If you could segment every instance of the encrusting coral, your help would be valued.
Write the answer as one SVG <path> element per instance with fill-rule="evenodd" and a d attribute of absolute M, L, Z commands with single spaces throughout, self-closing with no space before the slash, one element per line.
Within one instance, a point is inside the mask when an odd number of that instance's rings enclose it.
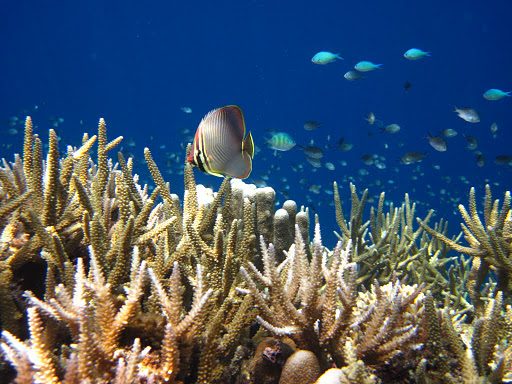
<path fill-rule="evenodd" d="M 140 184 L 132 160 L 119 153 L 115 162 L 107 156 L 123 138 L 108 141 L 105 121 L 100 119 L 97 136 L 84 135 L 80 148 L 68 146 L 60 159 L 58 135 L 50 129 L 47 160 L 43 162 L 43 146 L 27 117 L 23 153 L 0 167 L 0 323 L 2 328 L 0 376 L 15 383 L 282 383 L 496 383 L 512 379 L 512 309 L 510 305 L 510 253 L 512 229 L 508 191 L 500 213 L 487 188 L 483 225 L 477 216 L 472 189 L 469 213 L 461 209 L 466 225 L 462 227 L 470 248 L 459 244 L 460 236 L 449 239 L 446 221 L 427 226 L 432 212 L 414 230 L 415 206 L 406 194 L 405 203 L 384 213 L 384 193 L 365 222 L 366 190 L 360 198 L 351 184 L 351 219 L 345 220 L 337 184 L 334 192 L 339 241 L 331 251 L 322 244 L 318 216 L 315 220 L 313 241 L 309 237 L 309 211 L 290 200 L 275 210 L 275 190 L 225 178 L 218 192 L 196 184 L 191 164 L 184 164 L 184 197 L 170 192 L 177 188 L 165 181 L 149 149 L 143 151 L 155 188 Z M 467 254 L 470 259 L 449 255 L 450 249 Z M 95 161 L 90 157 L 95 145 L 97 154 Z"/>

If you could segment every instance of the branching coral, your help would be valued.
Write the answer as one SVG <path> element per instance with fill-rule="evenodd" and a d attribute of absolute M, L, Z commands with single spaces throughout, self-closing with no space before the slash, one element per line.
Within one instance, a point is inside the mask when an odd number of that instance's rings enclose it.
<path fill-rule="evenodd" d="M 484 222 L 479 218 L 475 197 L 475 189 L 471 188 L 469 195 L 469 212 L 462 204 L 458 206 L 465 223 L 461 224 L 465 238 L 470 246 L 462 246 L 452 239 L 447 238 L 444 234 L 429 227 L 424 221 L 418 220 L 420 224 L 428 233 L 446 244 L 454 250 L 473 257 L 471 271 L 468 277 L 468 289 L 473 304 L 478 312 L 482 312 L 484 303 L 481 299 L 482 291 L 490 270 L 494 272 L 497 282 L 495 291 L 502 291 L 508 299 L 512 291 L 512 221 L 511 198 L 510 192 L 506 191 L 501 209 L 499 205 L 499 200 L 492 201 L 491 189 L 487 184 L 484 202 Z"/>
<path fill-rule="evenodd" d="M 28 310 L 30 335 L 29 343 L 23 343 L 8 331 L 3 331 L 3 336 L 6 341 L 2 346 L 8 359 L 19 371 L 26 370 L 26 375 L 30 376 L 27 382 L 60 383 L 58 372 L 66 371 L 66 377 L 72 377 L 73 381 L 67 378 L 64 382 L 95 382 L 101 378 L 111 378 L 120 357 L 119 340 L 123 329 L 134 313 L 142 292 L 146 267 L 145 262 L 132 264 L 134 279 L 127 288 L 126 298 L 121 306 L 117 305 L 116 298 L 111 292 L 96 258 L 91 257 L 92 267 L 90 277 L 86 275 L 82 259 L 78 258 L 73 291 L 61 284 L 56 288 L 55 297 L 46 302 L 39 300 L 30 293 L 27 293 L 31 306 Z M 65 323 L 73 340 L 73 347 L 68 352 L 61 351 L 64 362 L 61 367 L 52 354 L 54 340 L 49 339 L 50 334 L 45 334 L 40 311 L 56 320 Z M 133 346 L 134 351 L 138 349 L 137 341 Z M 28 363 L 30 368 L 26 369 Z"/>
<path fill-rule="evenodd" d="M 110 230 L 110 219 L 116 200 L 111 200 L 110 204 L 104 205 L 103 201 L 108 201 L 108 194 L 112 195 L 117 173 L 110 170 L 105 153 L 121 142 L 122 136 L 107 144 L 105 122 L 100 119 L 98 159 L 102 166 L 89 171 L 89 151 L 97 138 L 84 136 L 83 144 L 79 149 L 68 147 L 66 157 L 59 161 L 58 140 L 55 131 L 50 130 L 49 139 L 49 149 L 47 160 L 43 163 L 41 141 L 33 133 L 32 120 L 28 117 L 25 124 L 24 158 L 16 157 L 11 166 L 4 161 L 4 168 L 0 170 L 0 179 L 5 193 L 2 202 L 3 221 L 0 228 L 2 232 L 1 258 L 3 269 L 10 279 L 5 282 L 9 284 L 18 270 L 28 263 L 43 260 L 47 263 L 46 284 L 45 294 L 49 297 L 53 296 L 54 283 L 57 281 L 70 283 L 73 278 L 72 259 L 85 250 L 83 246 L 88 242 L 101 242 L 105 253 L 112 245 L 104 236 L 100 239 L 100 234 Z M 19 310 L 11 305 L 2 314 L 2 326 L 6 329 L 19 333 L 15 319 L 19 318 Z M 88 194 L 83 191 L 91 185 L 96 185 L 93 200 L 98 204 L 92 205 Z M 119 221 L 113 230 L 119 233 L 126 227 Z M 103 231 L 88 231 L 93 223 Z M 19 239 L 17 247 L 11 247 L 15 238 Z M 109 255 L 113 258 L 117 257 L 118 251 Z M 104 257 L 103 252 L 99 253 L 99 257 Z M 106 188 L 108 179 L 111 184 Z"/>
<path fill-rule="evenodd" d="M 501 211 L 486 193 L 485 226 L 479 221 L 472 193 L 463 228 L 471 247 L 461 247 L 456 237 L 450 239 L 445 221 L 427 227 L 431 214 L 414 230 L 415 206 L 406 194 L 405 203 L 384 213 L 384 193 L 365 221 L 366 190 L 360 198 L 351 184 L 351 220 L 345 220 L 336 184 L 334 192 L 337 221 L 341 231 L 338 244 L 331 251 L 322 244 L 317 216 L 313 241 L 309 240 L 309 210 L 289 200 L 276 212 L 274 189 L 258 188 L 226 177 L 217 193 L 196 183 L 190 163 L 184 166 L 185 193 L 182 200 L 170 190 L 176 186 L 165 181 L 149 149 L 143 152 L 156 188 L 140 185 L 132 160 L 119 153 L 115 162 L 107 155 L 123 138 L 107 141 L 106 124 L 101 118 L 97 136 L 84 135 L 80 148 L 67 147 L 64 158 L 59 158 L 58 137 L 50 130 L 47 161 L 43 161 L 42 144 L 27 117 L 23 155 L 0 167 L 0 318 L 2 327 L 1 354 L 16 370 L 15 383 L 226 383 L 230 384 L 308 382 L 370 383 L 401 382 L 496 382 L 512 378 L 512 307 L 503 308 L 508 298 L 508 262 L 512 233 L 509 193 Z M 470 259 L 449 256 L 451 249 L 471 255 Z M 489 271 L 495 272 L 497 282 L 485 280 Z M 97 143 L 97 157 L 94 161 L 89 154 Z"/>
<path fill-rule="evenodd" d="M 510 379 L 512 371 L 512 309 L 509 305 L 504 312 L 502 308 L 502 293 L 499 291 L 495 299 L 488 299 L 482 316 L 476 317 L 469 324 L 465 315 L 454 315 L 450 307 L 446 307 L 441 310 L 437 309 L 430 293 L 426 294 L 425 313 L 426 320 L 424 324 L 428 336 L 427 349 L 427 355 L 419 363 L 416 370 L 416 378 L 419 383 L 428 383 L 434 380 L 446 383 L 500 383 Z"/>
<path fill-rule="evenodd" d="M 367 198 L 367 189 L 359 199 L 355 186 L 351 183 L 351 212 L 349 221 L 345 219 L 339 194 L 337 184 L 334 182 L 334 195 L 336 214 L 336 220 L 342 234 L 336 234 L 340 240 L 346 241 L 350 238 L 354 246 L 352 258 L 358 265 L 358 282 L 364 283 L 368 287 L 375 279 L 382 285 L 389 283 L 394 275 L 402 279 L 407 276 L 410 282 L 426 285 L 436 297 L 441 298 L 446 294 L 456 305 L 458 310 L 463 312 L 472 308 L 465 298 L 465 288 L 463 283 L 467 277 L 467 262 L 447 255 L 450 248 L 441 241 L 428 238 L 421 227 L 413 229 L 416 207 L 415 203 L 411 203 L 406 193 L 404 203 L 396 209 L 391 203 L 388 213 L 384 213 L 385 194 L 381 193 L 376 211 L 372 206 L 370 213 L 370 220 L 363 221 L 363 213 Z M 441 221 L 434 226 L 445 238 L 448 229 L 447 223 Z M 423 221 L 427 224 L 433 213 L 432 209 Z M 452 278 L 455 270 L 463 274 L 457 279 Z M 448 283 L 450 287 L 450 293 L 445 290 Z M 454 238 L 451 242 L 456 242 L 459 238 Z M 451 264 L 451 272 L 446 268 Z"/>
<path fill-rule="evenodd" d="M 388 361 L 414 345 L 418 329 L 417 324 L 421 322 L 422 302 L 421 287 L 411 287 L 404 285 L 396 278 L 382 289 L 377 281 L 370 292 L 359 292 L 356 278 L 356 264 L 349 262 L 350 240 L 344 250 L 340 241 L 332 253 L 327 252 L 321 242 L 319 226 L 317 223 L 311 252 L 313 257 L 308 261 L 304 244 L 297 228 L 295 241 L 283 262 L 277 266 L 273 244 L 266 246 L 262 238 L 264 273 L 259 272 L 253 264 L 248 264 L 249 270 L 241 268 L 249 291 L 260 310 L 258 320 L 262 326 L 278 337 L 288 336 L 294 340 L 299 348 L 313 351 L 319 358 L 324 369 L 333 363 L 341 367 L 352 360 L 345 353 L 347 343 L 356 346 L 354 351 L 356 358 L 371 364 Z"/>

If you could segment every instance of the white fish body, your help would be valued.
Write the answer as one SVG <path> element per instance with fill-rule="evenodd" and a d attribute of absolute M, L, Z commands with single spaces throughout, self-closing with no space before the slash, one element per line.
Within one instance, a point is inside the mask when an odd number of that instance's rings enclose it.
<path fill-rule="evenodd" d="M 459 108 L 455 107 L 455 111 L 458 115 L 460 117 L 464 120 L 471 123 L 476 123 L 480 122 L 480 117 L 477 111 L 472 108 L 467 107 L 461 108 Z"/>
<path fill-rule="evenodd" d="M 399 132 L 401 128 L 399 128 L 401 127 L 397 124 L 394 123 L 380 129 L 384 132 L 385 132 L 393 134 Z"/>

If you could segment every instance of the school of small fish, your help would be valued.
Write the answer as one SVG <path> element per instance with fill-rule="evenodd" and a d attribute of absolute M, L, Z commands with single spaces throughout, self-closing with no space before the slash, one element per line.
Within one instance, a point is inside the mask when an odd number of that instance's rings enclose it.
<path fill-rule="evenodd" d="M 270 136 L 265 138 L 265 145 L 274 151 L 274 156 L 282 157 L 284 152 L 297 149 L 304 154 L 304 162 L 290 166 L 293 172 L 302 173 L 310 166 L 310 172 L 314 172 L 323 167 L 331 171 L 336 171 L 336 164 L 332 161 L 323 161 L 325 157 L 333 158 L 332 154 L 338 151 L 344 152 L 353 150 L 354 144 L 342 137 L 333 143 L 328 135 L 326 144 L 318 145 L 313 137 L 308 144 L 297 143 L 292 134 L 297 128 L 293 128 L 288 131 L 269 131 Z M 412 180 L 419 180 L 424 173 L 418 164 L 428 156 L 435 156 L 427 151 L 404 150 L 402 154 L 395 158 L 396 163 L 391 165 L 391 171 L 397 173 L 399 169 L 397 164 L 402 164 L 409 167 L 414 164 Z M 399 122 L 389 122 L 379 117 L 372 111 L 367 114 L 364 118 L 369 126 L 378 130 L 368 130 L 368 136 L 372 136 L 379 132 L 385 135 L 399 136 L 403 129 L 407 130 L 410 127 L 402 127 Z M 450 147 L 448 142 L 459 134 L 454 128 L 445 128 L 430 134 L 425 132 L 424 138 L 432 150 L 443 153 L 448 152 Z M 385 70 L 384 64 L 366 60 L 360 60 L 344 73 L 343 78 L 351 82 L 355 82 L 366 78 L 368 73 L 378 70 Z M 356 172 L 360 178 L 369 175 L 368 167 L 374 167 L 378 169 L 387 169 L 390 161 L 387 157 L 376 153 L 363 153 L 359 157 L 366 168 L 361 168 Z M 313 64 L 325 65 L 330 64 L 334 66 L 342 60 L 341 54 L 327 51 L 319 51 L 310 59 Z M 481 123 L 480 113 L 474 108 L 469 106 L 454 106 L 454 110 L 458 117 L 471 124 Z M 477 150 L 478 146 L 478 139 L 466 133 L 462 133 L 467 149 L 473 151 L 476 164 L 479 168 L 485 166 L 486 159 L 483 153 Z M 302 177 L 299 182 L 306 187 L 306 192 L 316 195 L 323 191 L 328 194 L 333 194 L 330 186 L 312 182 L 306 177 Z M 432 53 L 418 48 L 410 48 L 403 53 L 404 58 L 410 61 L 421 60 L 432 57 Z M 494 101 L 510 97 L 512 93 L 495 88 L 491 88 L 482 93 L 485 100 Z M 266 185 L 273 172 L 280 169 L 280 164 L 274 164 L 254 182 L 260 185 Z M 308 120 L 303 123 L 303 128 L 307 131 L 322 131 L 324 124 L 314 120 Z M 498 165 L 507 165 L 512 170 L 512 156 L 504 155 L 497 155 L 494 162 Z M 493 138 L 497 138 L 498 124 L 494 121 L 489 128 Z M 404 82 L 403 90 L 407 93 L 412 89 L 412 83 L 408 80 Z M 427 184 L 426 188 L 432 197 L 436 194 L 433 186 Z M 283 190 L 278 191 L 287 199 L 289 187 L 285 185 Z M 312 205 L 322 203 L 308 195 L 307 200 Z M 443 198 L 448 199 L 448 192 L 442 188 L 438 193 Z M 446 183 L 452 183 L 452 178 L 444 175 L 441 179 Z M 382 136 L 384 149 L 391 148 L 386 139 Z M 385 183 L 379 179 L 375 179 L 372 184 L 379 186 Z M 344 160 L 338 160 L 340 167 L 347 167 L 348 163 Z M 435 163 L 431 166 L 436 170 L 441 170 L 440 165 Z M 344 177 L 344 181 L 355 181 L 352 176 Z M 459 176 L 461 182 L 470 183 L 464 176 Z M 400 148 L 405 146 L 403 141 L 399 141 L 396 147 Z M 391 179 L 386 182 L 393 185 L 394 181 Z M 287 177 L 280 180 L 287 183 Z"/>
<path fill-rule="evenodd" d="M 192 143 L 190 152 L 186 160 L 205 174 L 222 177 L 247 178 L 258 187 L 263 187 L 282 170 L 281 160 L 289 150 L 301 154 L 302 161 L 291 164 L 289 174 L 278 179 L 284 184 L 277 192 L 287 200 L 290 190 L 289 181 L 293 173 L 307 177 L 298 176 L 297 180 L 306 193 L 306 199 L 314 212 L 315 205 L 332 204 L 313 197 L 321 193 L 332 194 L 331 179 L 324 182 L 313 178 L 312 172 L 338 171 L 349 165 L 346 159 L 340 159 L 341 153 L 360 150 L 357 155 L 359 163 L 352 174 L 342 176 L 340 183 L 353 182 L 370 174 L 369 168 L 386 169 L 396 174 L 403 165 L 412 170 L 410 180 L 420 180 L 424 173 L 421 163 L 427 157 L 432 160 L 432 167 L 439 171 L 441 166 L 435 163 L 437 156 L 447 156 L 439 153 L 449 152 L 454 145 L 454 140 L 465 140 L 465 148 L 470 150 L 477 166 L 483 168 L 486 164 L 486 158 L 476 138 L 467 132 L 461 132 L 462 138 L 454 139 L 460 133 L 446 126 L 432 132 L 424 132 L 419 144 L 424 143 L 421 148 L 409 148 L 400 137 L 410 129 L 407 124 L 370 112 L 360 117 L 370 136 L 378 137 L 384 150 L 390 150 L 386 156 L 381 153 L 366 153 L 364 145 L 353 142 L 346 137 L 331 139 L 331 135 L 322 135 L 328 121 L 310 119 L 278 130 L 266 130 L 266 134 L 256 134 L 256 140 L 268 150 L 262 149 L 256 145 L 250 132 L 246 133 L 245 119 L 241 108 L 235 105 L 217 108 L 206 114 L 198 124 L 195 135 L 191 135 L 193 127 L 189 125 L 177 129 L 182 141 L 180 151 L 170 151 L 164 142 L 158 147 L 166 152 L 165 171 L 171 174 L 182 174 L 182 153 L 188 143 Z M 385 73 L 386 65 L 368 60 L 361 60 L 351 64 L 342 77 L 351 83 L 377 75 L 371 72 Z M 318 51 L 311 59 L 312 64 L 323 65 L 331 64 L 331 69 L 345 62 L 341 54 L 327 51 Z M 468 127 L 478 124 L 482 125 L 480 113 L 472 106 L 453 106 L 455 114 L 467 123 Z M 13 136 L 23 134 L 23 117 L 11 116 L 5 122 L 4 134 Z M 403 53 L 403 58 L 409 61 L 436 59 L 431 52 L 412 47 Z M 262 161 L 267 155 L 276 157 L 265 170 L 253 173 L 253 158 L 261 151 L 269 151 L 262 155 Z M 484 99 L 495 102 L 512 96 L 512 91 L 490 88 L 482 93 Z M 494 164 L 512 169 L 512 154 L 499 154 L 494 157 Z M 126 156 L 136 157 L 130 152 L 136 145 L 133 137 L 126 137 L 121 150 Z M 185 119 L 196 119 L 191 106 L 174 106 Z M 459 202 L 448 197 L 446 190 L 435 191 L 433 186 L 425 185 L 430 196 L 441 196 L 454 203 Z M 392 178 L 383 180 L 377 176 L 368 184 L 379 187 L 395 183 Z M 312 136 L 307 143 L 294 140 L 302 128 Z M 52 116 L 49 120 L 50 125 L 56 129 L 64 123 L 64 117 Z M 488 131 L 495 140 L 499 136 L 498 122 L 492 122 Z M 408 80 L 403 83 L 403 90 L 408 94 L 413 84 Z M 452 183 L 452 177 L 442 176 L 444 183 Z M 460 182 L 470 183 L 464 176 L 459 176 Z M 397 149 L 392 149 L 389 140 L 393 140 Z M 2 148 L 10 148 L 11 144 L 4 142 Z M 370 201 L 376 197 L 369 196 Z"/>

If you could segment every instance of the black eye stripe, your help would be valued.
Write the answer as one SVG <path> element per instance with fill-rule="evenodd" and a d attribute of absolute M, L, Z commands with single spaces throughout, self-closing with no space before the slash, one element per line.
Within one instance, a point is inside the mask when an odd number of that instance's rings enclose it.
<path fill-rule="evenodd" d="M 205 169 L 201 156 L 202 152 L 198 149 L 197 153 L 194 160 L 196 165 L 202 172 L 206 172 Z"/>

